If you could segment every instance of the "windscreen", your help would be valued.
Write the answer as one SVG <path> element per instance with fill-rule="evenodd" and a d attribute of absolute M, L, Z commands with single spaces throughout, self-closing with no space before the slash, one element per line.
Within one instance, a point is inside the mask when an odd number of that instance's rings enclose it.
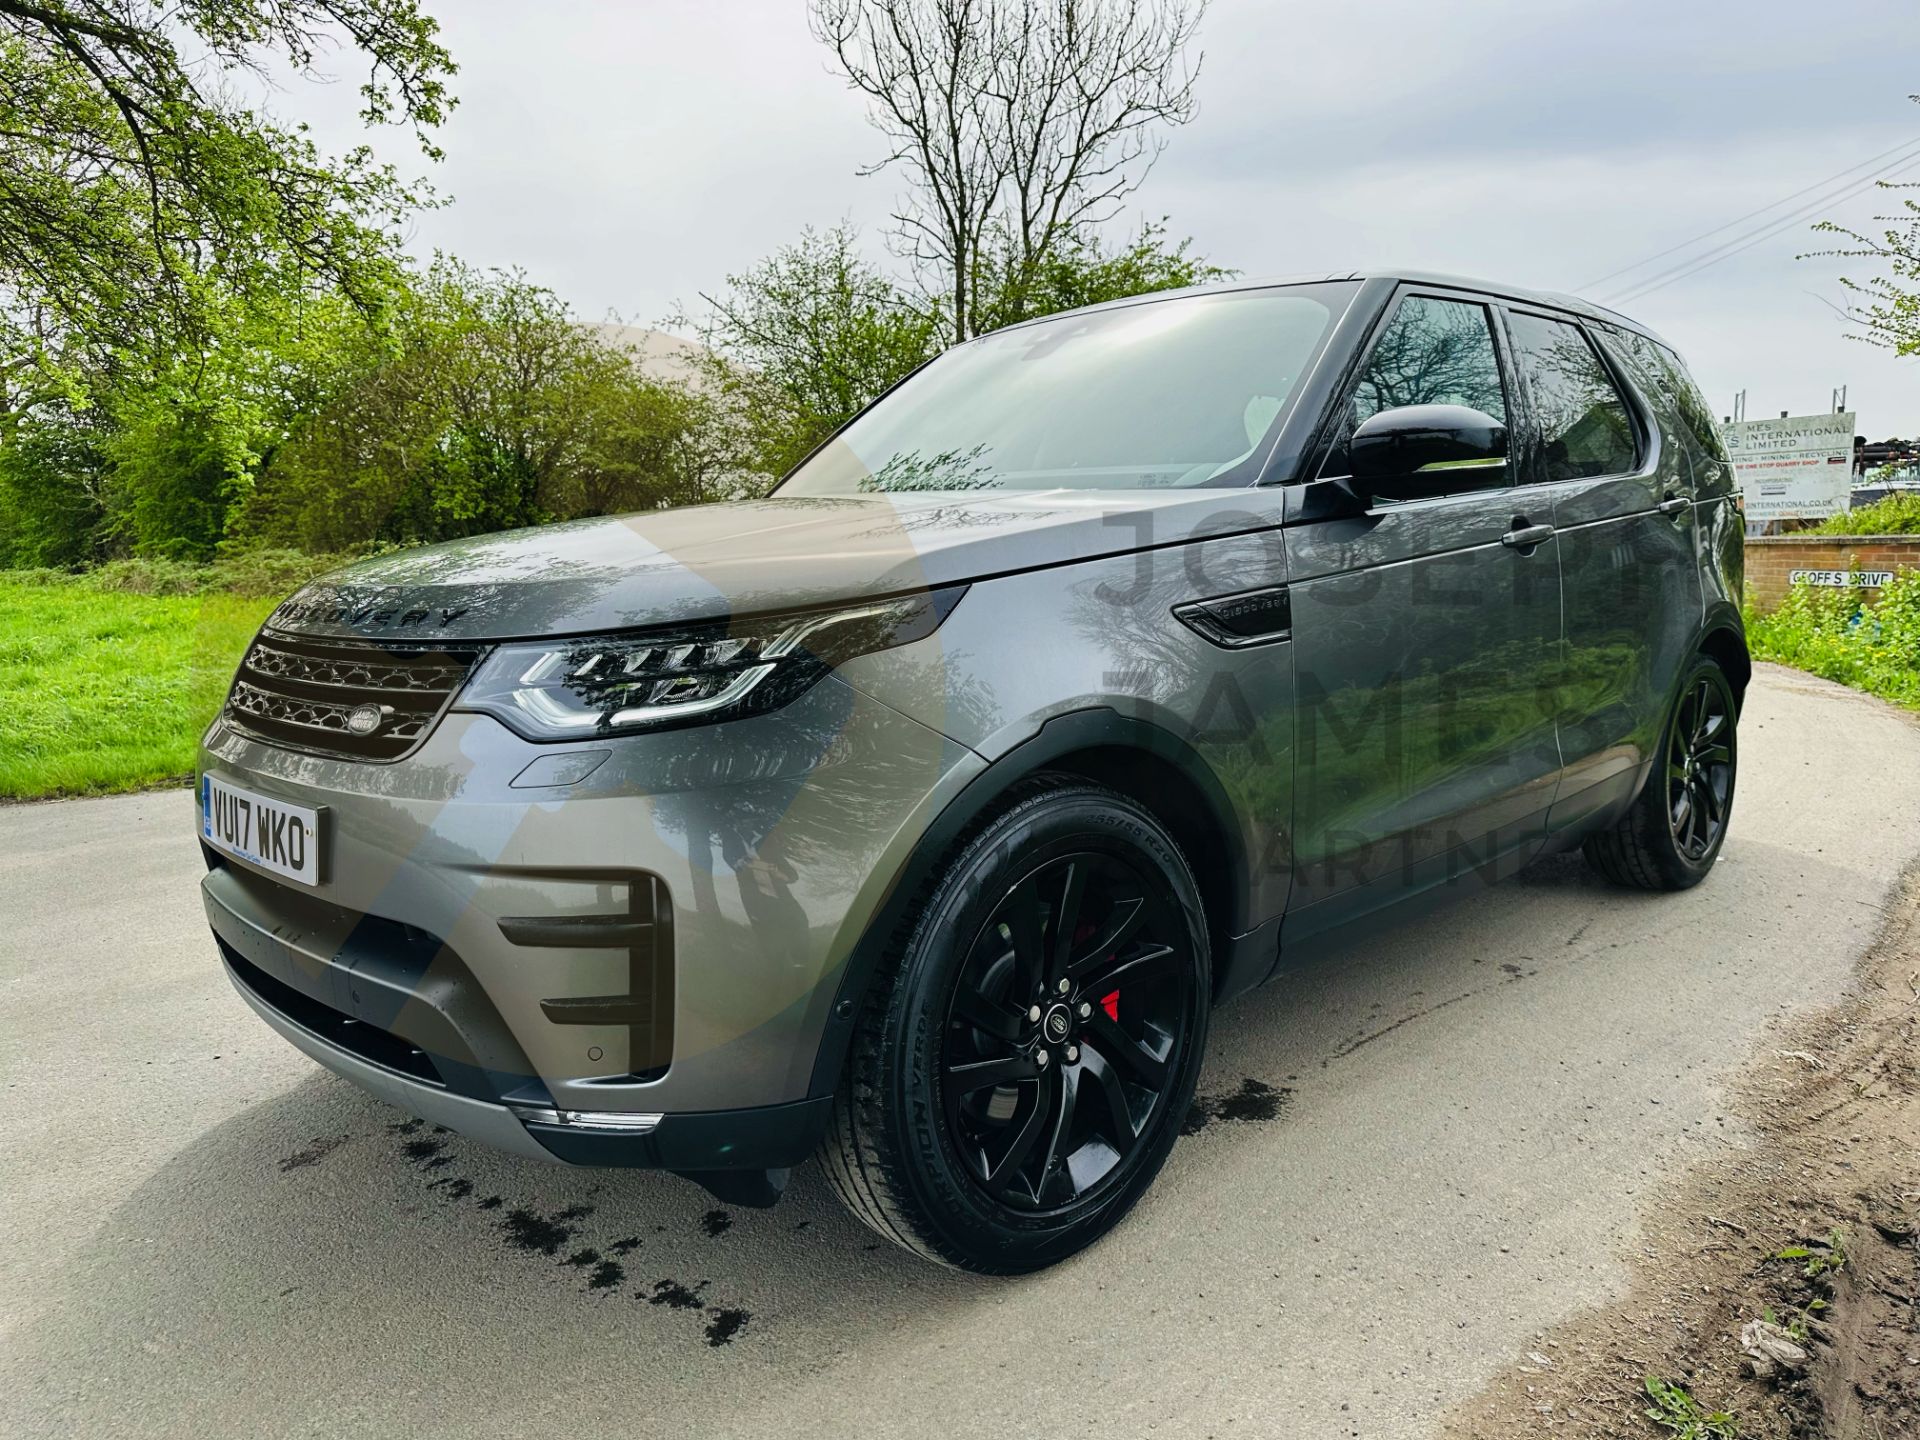
<path fill-rule="evenodd" d="M 1132 489 L 1241 486 L 1251 483 L 1302 380 L 1354 286 L 1319 284 L 1182 297 L 1060 317 L 992 334 L 950 350 L 877 403 L 796 470 L 779 489 L 781 495 L 843 495 L 925 490 Z"/>

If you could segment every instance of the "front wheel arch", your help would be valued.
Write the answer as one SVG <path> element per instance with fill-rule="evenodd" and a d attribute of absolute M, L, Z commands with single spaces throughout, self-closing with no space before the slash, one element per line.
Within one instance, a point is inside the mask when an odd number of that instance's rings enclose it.
<path fill-rule="evenodd" d="M 812 1068 L 807 1098 L 832 1095 L 840 1082 L 857 1015 L 891 938 L 898 932 L 916 898 L 967 831 L 1005 807 L 1019 786 L 1044 774 L 1059 773 L 1107 785 L 1139 803 L 1170 831 L 1193 866 L 1215 952 L 1215 980 L 1223 984 L 1231 975 L 1220 948 L 1264 917 L 1249 917 L 1252 864 L 1234 807 L 1214 772 L 1189 743 L 1167 729 L 1102 707 L 1052 717 L 1031 737 L 992 762 L 942 810 L 916 844 L 872 916 L 857 932 L 840 936 L 848 961 L 842 972 Z M 1140 773 L 1179 782 L 1176 804 L 1141 790 Z"/>

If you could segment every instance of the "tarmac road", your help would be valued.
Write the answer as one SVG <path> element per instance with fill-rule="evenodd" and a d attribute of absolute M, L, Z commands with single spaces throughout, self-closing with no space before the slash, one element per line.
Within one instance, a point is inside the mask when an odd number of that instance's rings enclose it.
<path fill-rule="evenodd" d="M 1130 1221 L 1093 1251 L 1049 1273 L 1008 1283 L 951 1275 L 883 1244 L 843 1213 L 810 1168 L 771 1212 L 728 1209 L 675 1178 L 542 1168 L 418 1126 L 307 1062 L 261 1025 L 228 989 L 203 928 L 187 793 L 0 808 L 0 1433 L 55 1435 L 868 1435 L 1427 1436 L 1442 1409 L 1533 1348 L 1536 1331 L 1612 1293 L 1642 1200 L 1691 1157 L 1743 1142 L 1714 1088 L 1782 1016 L 1833 997 L 1873 933 L 1898 874 L 1920 851 L 1920 729 L 1875 701 L 1787 671 L 1762 669 L 1742 725 L 1743 770 L 1730 841 L 1710 881 L 1677 898 L 1615 892 L 1565 858 L 1298 972 L 1220 1014 L 1193 1131 Z"/>

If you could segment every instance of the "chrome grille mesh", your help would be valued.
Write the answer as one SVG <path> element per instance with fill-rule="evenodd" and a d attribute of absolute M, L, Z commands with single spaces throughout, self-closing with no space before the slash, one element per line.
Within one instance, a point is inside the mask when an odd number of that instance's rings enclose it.
<path fill-rule="evenodd" d="M 302 637 L 263 632 L 245 653 L 222 716 L 233 729 L 286 747 L 371 760 L 400 759 L 425 738 L 465 681 L 482 652 L 479 646 Z M 351 721 L 369 706 L 379 711 L 379 723 L 369 733 L 358 733 Z"/>
<path fill-rule="evenodd" d="M 372 644 L 365 645 L 366 654 L 344 654 L 345 646 L 329 644 L 325 653 L 313 653 L 317 647 L 307 643 L 304 649 L 296 649 L 289 641 L 257 639 L 248 656 L 249 667 L 260 676 L 337 689 L 390 692 L 443 692 L 459 685 L 471 667 L 471 658 L 438 662 L 435 650 L 404 656 Z"/>

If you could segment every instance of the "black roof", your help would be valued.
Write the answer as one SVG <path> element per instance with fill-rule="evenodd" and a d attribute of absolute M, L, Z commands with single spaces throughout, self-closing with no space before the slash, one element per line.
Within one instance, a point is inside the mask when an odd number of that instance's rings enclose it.
<path fill-rule="evenodd" d="M 1657 332 L 1625 315 L 1576 296 L 1462 276 L 1408 269 L 1404 270 L 1359 270 L 1289 276 L 1240 278 L 1169 291 L 1155 292 L 1083 308 L 1093 311 L 1179 296 L 1345 281 L 1388 280 L 1401 283 L 1457 289 L 1568 312 L 1631 330 L 1672 349 Z M 1028 324 L 1055 317 L 1047 316 L 1019 323 Z"/>

